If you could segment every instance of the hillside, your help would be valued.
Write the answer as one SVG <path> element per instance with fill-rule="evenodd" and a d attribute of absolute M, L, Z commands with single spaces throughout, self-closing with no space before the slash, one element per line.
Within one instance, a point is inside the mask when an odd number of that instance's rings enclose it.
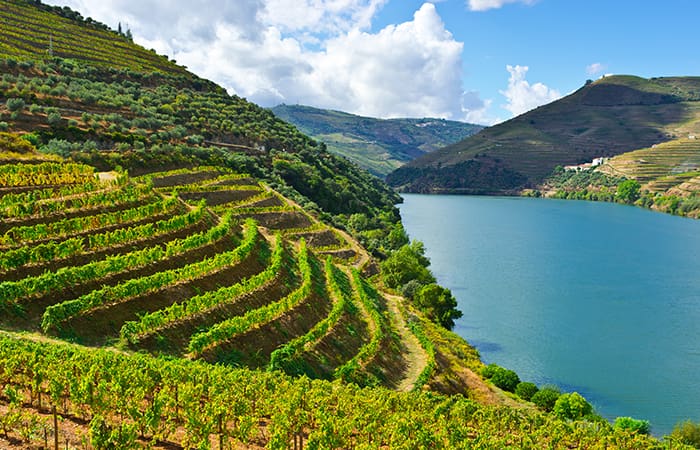
<path fill-rule="evenodd" d="M 575 92 L 559 100 L 487 129 L 458 143 L 419 158 L 389 175 L 386 180 L 392 186 L 411 192 L 514 193 L 528 187 L 535 187 L 558 166 L 581 164 L 598 157 L 610 157 L 682 138 L 700 132 L 700 77 L 677 77 L 645 79 L 631 76 L 610 76 L 587 84 Z"/>
<path fill-rule="evenodd" d="M 304 133 L 325 144 L 331 153 L 343 156 L 377 176 L 383 177 L 406 162 L 437 149 L 457 142 L 481 130 L 483 126 L 441 119 L 391 119 L 385 120 L 359 116 L 347 113 L 298 105 L 283 105 L 272 108 L 272 112 L 279 118 L 295 125 Z"/>
<path fill-rule="evenodd" d="M 150 173 L 133 179 L 122 172 L 97 173 L 92 167 L 43 157 L 30 151 L 13 151 L 0 167 L 0 213 L 3 217 L 0 243 L 0 336 L 3 388 L 0 404 L 3 448 L 40 448 L 41 436 L 72 447 L 88 441 L 92 448 L 288 448 L 293 444 L 299 448 L 350 448 L 364 442 L 395 449 L 423 444 L 456 449 L 475 441 L 485 449 L 507 446 L 596 445 L 613 442 L 619 448 L 654 448 L 659 441 L 600 423 L 576 422 L 576 426 L 550 415 L 525 408 L 476 375 L 483 369 L 476 352 L 458 337 L 426 320 L 400 297 L 383 294 L 359 273 L 369 262 L 366 254 L 350 237 L 319 222 L 283 196 L 248 175 L 212 166 Z M 423 391 L 427 390 L 468 395 L 446 396 Z M 90 347 L 59 343 L 58 337 Z"/>
<path fill-rule="evenodd" d="M 3 2 L 7 29 L 29 29 L 36 19 L 52 37 L 68 27 L 77 50 L 67 59 L 47 52 L 38 44 L 19 56 L 9 51 L 43 39 L 38 32 L 6 35 L 8 49 L 0 57 L 0 448 L 89 448 L 333 448 L 588 447 L 655 448 L 660 441 L 602 420 L 586 407 L 587 416 L 565 409 L 555 414 L 552 398 L 587 403 L 570 394 L 546 391 L 545 402 L 530 403 L 516 389 L 517 374 L 501 368 L 484 368 L 475 350 L 435 319 L 454 312 L 449 292 L 432 283 L 420 245 L 409 243 L 394 205 L 398 198 L 385 184 L 266 111 L 161 58 L 159 67 L 149 65 L 149 52 L 123 47 L 124 60 L 96 60 L 90 52 L 94 29 L 120 43 L 123 37 L 66 9 L 49 8 L 33 2 Z M 398 287 L 412 286 L 414 292 L 405 298 L 387 290 L 387 261 L 394 262 L 392 275 Z M 371 244 L 370 253 L 350 233 Z"/>

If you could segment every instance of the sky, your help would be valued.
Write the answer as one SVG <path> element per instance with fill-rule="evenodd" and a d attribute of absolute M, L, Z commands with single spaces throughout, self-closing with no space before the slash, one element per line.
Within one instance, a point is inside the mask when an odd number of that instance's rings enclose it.
<path fill-rule="evenodd" d="M 488 125 L 501 122 L 575 91 L 587 81 L 608 74 L 630 74 L 644 77 L 700 75 L 697 27 L 700 20 L 700 0 L 220 0 L 44 0 L 52 5 L 66 5 L 115 29 L 119 23 L 131 30 L 136 43 L 170 57 L 200 76 L 215 81 L 230 92 L 266 107 L 282 103 L 307 105 L 374 117 L 436 117 Z"/>

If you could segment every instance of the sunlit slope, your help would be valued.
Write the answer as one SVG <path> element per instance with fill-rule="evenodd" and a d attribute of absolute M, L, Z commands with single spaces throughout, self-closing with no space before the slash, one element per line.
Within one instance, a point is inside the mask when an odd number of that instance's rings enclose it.
<path fill-rule="evenodd" d="M 9 57 L 19 59 L 35 59 L 39 55 L 89 61 L 91 65 L 147 72 L 155 71 L 188 77 L 193 77 L 184 68 L 155 53 L 135 44 L 125 37 L 97 22 L 85 19 L 78 13 L 68 9 L 54 8 L 44 5 L 38 6 L 29 1 L 17 0 L 3 0 L 0 10 L 0 57 Z"/>
<path fill-rule="evenodd" d="M 387 179 L 390 184 L 409 191 L 439 192 L 443 191 L 494 192 L 515 191 L 527 186 L 534 186 L 559 165 L 580 164 L 601 156 L 613 156 L 686 136 L 699 128 L 698 101 L 700 97 L 700 77 L 686 77 L 645 79 L 629 76 L 609 76 L 588 84 L 570 95 L 498 125 L 488 128 L 461 142 L 420 158 L 391 174 Z"/>
<path fill-rule="evenodd" d="M 3 312 L 0 322 L 5 329 L 39 332 L 90 345 L 109 345 L 261 369 L 278 368 L 291 374 L 397 387 L 404 379 L 408 362 L 406 351 L 395 328 L 404 319 L 392 316 L 386 298 L 362 278 L 359 271 L 367 267 L 370 257 L 348 236 L 321 223 L 275 191 L 251 177 L 212 167 L 161 172 L 130 180 L 125 174 L 97 174 L 92 167 L 74 163 L 46 162 L 1 165 L 0 210 L 3 220 L 0 229 L 0 302 Z M 429 380 L 433 366 L 420 378 L 421 385 Z"/>
<path fill-rule="evenodd" d="M 694 138 L 690 139 L 685 138 L 655 145 L 653 147 L 626 153 L 613 158 L 604 166 L 600 170 L 610 174 L 638 180 L 643 188 L 655 192 L 662 192 L 685 183 L 695 184 L 700 176 L 700 141 Z"/>

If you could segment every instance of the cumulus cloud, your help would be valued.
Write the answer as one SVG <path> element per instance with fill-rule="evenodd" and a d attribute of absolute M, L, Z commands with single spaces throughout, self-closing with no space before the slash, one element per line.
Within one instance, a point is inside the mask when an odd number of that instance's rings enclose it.
<path fill-rule="evenodd" d="M 591 64 L 586 67 L 586 73 L 591 76 L 600 74 L 604 72 L 607 68 L 607 66 L 601 63 L 597 62 Z"/>
<path fill-rule="evenodd" d="M 264 106 L 272 106 L 279 103 L 299 103 L 377 117 L 438 117 L 487 123 L 486 111 L 491 103 L 480 99 L 477 92 L 464 92 L 462 85 L 462 59 L 463 43 L 456 41 L 444 24 L 433 3 L 424 3 L 414 14 L 412 20 L 373 32 L 368 31 L 373 17 L 388 0 L 238 0 L 234 2 L 215 2 L 200 0 L 178 3 L 177 7 L 164 0 L 116 0 L 101 2 L 82 0 L 56 0 L 52 2 L 70 6 L 89 16 L 115 27 L 118 21 L 130 27 L 137 43 L 172 57 L 199 75 L 215 81 L 235 93 Z"/>
<path fill-rule="evenodd" d="M 544 104 L 549 103 L 561 97 L 560 92 L 541 83 L 530 84 L 525 78 L 530 67 L 517 65 L 515 66 L 507 65 L 506 68 L 510 75 L 507 89 L 499 92 L 507 98 L 507 104 L 503 107 L 515 116 L 519 115 Z"/>
<path fill-rule="evenodd" d="M 467 3 L 469 9 L 473 11 L 485 11 L 491 9 L 495 9 L 500 8 L 506 4 L 515 3 L 533 4 L 536 0 L 468 0 Z"/>

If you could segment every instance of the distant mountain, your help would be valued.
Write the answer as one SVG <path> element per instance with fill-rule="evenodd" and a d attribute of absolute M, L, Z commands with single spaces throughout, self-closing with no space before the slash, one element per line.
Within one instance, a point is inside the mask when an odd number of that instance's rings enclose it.
<path fill-rule="evenodd" d="M 481 130 L 483 126 L 441 119 L 379 119 L 359 116 L 339 111 L 328 110 L 299 105 L 282 105 L 272 108 L 273 113 L 279 118 L 295 125 L 304 133 L 325 143 L 330 152 L 343 156 L 376 175 L 382 177 L 405 163 L 418 157 L 459 141 Z"/>
<path fill-rule="evenodd" d="M 486 129 L 460 142 L 416 159 L 387 176 L 388 184 L 407 192 L 460 193 L 488 194 L 517 192 L 524 188 L 536 186 L 558 166 L 586 163 L 599 156 L 609 157 L 700 134 L 700 77 L 676 77 L 647 79 L 631 76 L 609 76 L 594 82 L 590 82 L 572 94 L 503 123 Z"/>

